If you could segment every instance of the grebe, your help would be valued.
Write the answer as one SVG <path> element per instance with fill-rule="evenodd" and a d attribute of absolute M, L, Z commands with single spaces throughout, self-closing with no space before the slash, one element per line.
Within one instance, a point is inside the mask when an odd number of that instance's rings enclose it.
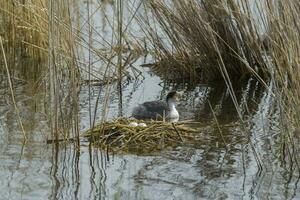
<path fill-rule="evenodd" d="M 166 102 L 162 101 L 152 101 L 141 104 L 133 109 L 132 116 L 137 119 L 141 119 L 145 120 L 150 119 L 155 119 L 153 120 L 161 119 L 164 117 L 168 120 L 172 122 L 177 122 L 179 119 L 179 114 L 176 108 L 176 103 L 180 100 L 178 99 L 182 96 L 182 92 L 172 91 L 173 92 L 169 92 L 166 98 Z"/>

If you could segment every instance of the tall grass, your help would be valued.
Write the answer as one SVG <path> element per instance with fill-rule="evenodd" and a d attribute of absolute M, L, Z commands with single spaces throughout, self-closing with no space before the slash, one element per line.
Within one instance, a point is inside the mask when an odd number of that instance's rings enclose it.
<path fill-rule="evenodd" d="M 36 62 L 39 62 L 46 59 L 47 57 L 46 51 L 48 42 L 48 34 L 47 11 L 45 8 L 46 1 L 42 0 L 38 1 L 9 1 L 1 0 L 0 3 L 1 7 L 0 8 L 0 34 L 4 40 L 4 46 L 8 61 L 8 65 L 11 71 L 13 77 L 17 72 L 15 69 L 19 63 L 21 58 L 34 58 Z M 32 70 L 27 70 L 32 72 L 39 71 L 38 66 L 32 66 Z"/>
<path fill-rule="evenodd" d="M 78 106 L 77 104 L 79 84 L 80 80 L 75 43 L 76 38 L 72 26 L 71 11 L 70 2 L 66 0 L 57 2 L 40 0 L 38 1 L 5 1 L 1 0 L 0 17 L 0 22 L 1 26 L 0 35 L 3 39 L 4 53 L 7 58 L 7 69 L 10 73 L 9 80 L 13 85 L 15 77 L 21 78 L 25 78 L 23 72 L 29 71 L 31 75 L 28 79 L 36 77 L 34 84 L 40 89 L 46 89 L 45 98 L 50 100 L 47 103 L 46 111 L 49 117 L 52 132 L 57 138 L 60 133 L 65 133 L 61 136 L 67 137 L 67 131 L 77 118 L 65 118 L 65 115 L 76 116 L 71 114 L 78 112 Z M 26 65 L 26 69 L 22 70 L 24 60 L 31 60 L 31 65 Z M 68 108 L 70 104 L 73 108 Z"/>
<path fill-rule="evenodd" d="M 0 0 L 0 34 L 3 39 L 4 53 L 8 59 L 7 68 L 0 68 L 4 74 L 9 68 L 11 78 L 18 75 L 17 59 L 31 58 L 43 64 L 43 70 L 31 70 L 37 74 L 39 85 L 46 90 L 47 108 L 53 138 L 68 137 L 70 127 L 79 137 L 78 104 L 78 97 L 81 83 L 89 83 L 89 96 L 91 97 L 91 81 L 98 81 L 108 85 L 103 87 L 106 97 L 103 104 L 104 109 L 101 115 L 101 119 L 105 118 L 107 111 L 109 95 L 112 88 L 110 84 L 116 79 L 119 90 L 120 104 L 120 112 L 122 108 L 122 84 L 125 76 L 130 76 L 128 71 L 137 71 L 132 64 L 140 54 L 144 52 L 142 41 L 136 38 L 128 30 L 129 25 L 136 16 L 141 6 L 144 12 L 136 18 L 148 39 L 146 47 L 157 60 L 153 69 L 171 78 L 177 77 L 186 78 L 192 82 L 223 80 L 226 85 L 238 112 L 239 117 L 243 122 L 243 117 L 236 99 L 233 87 L 235 80 L 252 76 L 259 80 L 267 87 L 266 80 L 271 80 L 275 85 L 273 92 L 282 111 L 282 126 L 287 133 L 291 132 L 295 126 L 299 126 L 300 112 L 300 84 L 299 54 L 300 44 L 299 38 L 300 30 L 299 20 L 300 3 L 291 0 L 263 1 L 256 0 L 248 1 L 222 0 L 156 0 L 142 1 L 137 7 L 131 6 L 131 16 L 127 22 L 123 17 L 124 2 L 119 0 L 111 4 L 113 12 L 113 18 L 104 18 L 111 31 L 111 36 L 108 40 L 99 32 L 93 23 L 97 12 L 101 10 L 106 4 L 101 1 L 94 5 L 95 9 L 90 11 L 91 1 L 87 3 L 88 17 L 81 19 L 77 3 L 69 0 L 57 1 L 8 1 Z M 89 111 L 91 127 L 95 124 L 98 106 L 93 112 L 90 105 Z M 292 143 L 291 134 L 282 134 L 285 141 Z M 88 51 L 88 59 L 81 55 L 81 51 Z M 103 66 L 100 71 L 95 65 Z M 99 89 L 98 98 L 103 90 Z M 101 102 L 97 99 L 96 105 Z M 88 27 L 88 31 L 83 30 Z"/>
<path fill-rule="evenodd" d="M 51 130 L 51 138 L 68 138 L 70 127 L 77 137 L 79 132 L 78 109 L 79 88 L 88 82 L 89 88 L 89 101 L 91 106 L 91 85 L 95 82 L 102 84 L 111 84 L 117 80 L 120 93 L 120 100 L 122 96 L 122 88 L 124 77 L 131 76 L 127 71 L 132 70 L 134 75 L 137 71 L 132 64 L 138 56 L 132 44 L 138 44 L 137 39 L 130 39 L 127 32 L 136 12 L 132 3 L 130 21 L 123 21 L 123 1 L 118 1 L 118 5 L 111 1 L 87 2 L 64 0 L 58 2 L 53 0 L 47 1 L 42 0 L 34 1 L 8 1 L 0 0 L 1 5 L 0 12 L 0 36 L 4 37 L 3 44 L 8 63 L 7 65 L 11 76 L 9 77 L 13 85 L 15 77 L 24 78 L 24 73 L 30 71 L 28 81 L 34 80 L 34 85 L 45 91 L 45 104 Z M 98 12 L 102 12 L 105 6 L 110 6 L 114 12 L 112 18 L 105 17 L 104 22 L 112 32 L 111 37 L 104 37 L 94 23 L 98 18 Z M 90 120 L 90 125 L 94 126 L 99 102 L 97 98 L 95 110 L 89 108 Z M 103 90 L 99 89 L 98 98 L 104 89 L 107 103 L 112 86 L 103 86 Z M 28 59 L 35 62 L 23 71 L 24 66 L 21 62 Z M 107 111 L 108 104 L 103 102 L 104 111 L 100 115 L 105 118 Z M 82 17 L 83 5 L 87 5 L 88 12 Z M 5 75 L 5 68 L 0 68 Z"/>
<path fill-rule="evenodd" d="M 226 85 L 236 107 L 239 118 L 244 121 L 232 87 L 236 80 L 248 77 L 254 77 L 268 87 L 267 80 L 273 82 L 273 95 L 281 112 L 282 141 L 283 151 L 296 152 L 292 132 L 295 127 L 299 127 L 300 113 L 300 50 L 300 24 L 299 20 L 300 2 L 288 0 L 268 1 L 251 0 L 253 1 L 217 0 L 183 0 L 161 1 L 151 0 L 144 3 L 145 8 L 150 9 L 150 14 L 143 14 L 139 16 L 139 21 L 148 37 L 156 57 L 156 62 L 153 69 L 171 78 L 175 76 L 186 77 L 190 80 L 207 81 L 223 80 Z M 297 162 L 296 153 L 291 153 L 292 161 Z M 255 151 L 253 144 L 251 148 Z"/>
<path fill-rule="evenodd" d="M 252 75 L 254 72 L 263 76 L 265 72 L 264 52 L 267 52 L 261 42 L 261 36 L 253 21 L 253 16 L 251 16 L 250 6 L 248 1 L 242 1 L 243 6 L 239 5 L 236 1 L 225 1 L 209 0 L 199 1 L 195 0 L 189 1 L 182 1 L 175 0 L 171 1 L 147 1 L 146 6 L 152 11 L 151 13 L 155 20 L 154 23 L 150 23 L 144 22 L 148 19 L 141 16 L 141 20 L 151 41 L 158 60 L 157 67 L 162 70 L 171 68 L 181 75 L 193 79 L 210 80 L 214 80 L 223 78 L 220 73 L 222 62 L 226 67 L 227 71 L 231 77 Z M 163 35 L 157 34 L 156 24 L 159 24 L 159 28 L 163 33 Z"/>

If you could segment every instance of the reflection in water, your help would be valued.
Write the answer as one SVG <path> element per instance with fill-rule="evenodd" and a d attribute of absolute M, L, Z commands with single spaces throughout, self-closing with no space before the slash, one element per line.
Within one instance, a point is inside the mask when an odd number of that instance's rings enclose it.
<path fill-rule="evenodd" d="M 211 85 L 199 85 L 193 88 L 187 89 L 182 102 L 178 109 L 184 119 L 195 119 L 201 122 L 204 131 L 199 134 L 193 144 L 184 144 L 174 149 L 170 149 L 155 155 L 144 156 L 132 155 L 114 155 L 110 153 L 108 158 L 105 152 L 91 146 L 82 139 L 80 149 L 72 143 L 56 145 L 52 144 L 45 146 L 44 141 L 48 130 L 43 113 L 43 107 L 38 95 L 32 99 L 26 95 L 27 87 L 19 86 L 16 94 L 19 107 L 22 108 L 22 118 L 30 137 L 28 143 L 22 144 L 22 134 L 18 131 L 18 124 L 15 118 L 12 105 L 7 105 L 5 101 L 1 101 L 0 150 L 0 195 L 5 199 L 117 199 L 233 199 L 298 198 L 298 190 L 299 174 L 295 165 L 281 163 L 277 156 L 280 149 L 279 127 L 278 126 L 279 116 L 276 106 L 270 94 L 271 91 L 263 88 L 254 79 L 235 87 L 237 99 L 244 116 L 245 123 L 259 156 L 263 161 L 264 171 L 258 170 L 254 156 L 245 133 L 245 128 L 238 119 L 237 114 L 230 97 L 225 89 Z M 186 88 L 186 84 L 162 84 L 160 77 L 150 75 L 147 68 L 142 68 L 145 79 L 134 82 L 128 82 L 123 91 L 124 105 L 124 115 L 129 116 L 133 107 L 138 103 L 148 100 L 162 99 L 169 90 Z M 88 106 L 88 89 L 83 87 L 80 96 L 80 112 L 81 130 L 87 129 L 89 125 Z M 108 115 L 109 119 L 118 115 L 118 95 L 111 89 L 112 93 L 109 100 L 110 105 Z M 226 146 L 221 137 L 210 107 L 209 101 L 219 123 Z M 97 102 L 99 86 L 93 86 L 92 102 Z M 100 103 L 106 97 L 102 93 L 99 98 Z M 98 104 L 98 110 L 102 110 L 102 104 Z"/>
<path fill-rule="evenodd" d="M 66 143 L 45 145 L 45 140 L 49 132 L 45 112 L 44 96 L 34 90 L 31 84 L 25 85 L 22 81 L 16 85 L 16 98 L 29 141 L 23 144 L 22 134 L 19 130 L 13 107 L 8 98 L 0 98 L 0 193 L 1 199 L 201 199 L 295 199 L 300 198 L 298 185 L 299 179 L 298 164 L 294 162 L 288 151 L 284 152 L 285 160 L 281 160 L 279 156 L 284 148 L 279 133 L 280 112 L 271 94 L 272 82 L 267 90 L 253 79 L 240 83 L 234 84 L 238 107 L 244 118 L 242 124 L 239 118 L 228 91 L 221 83 L 214 85 L 196 85 L 192 86 L 184 83 L 169 83 L 151 72 L 148 68 L 139 68 L 145 77 L 134 82 L 129 80 L 124 83 L 122 93 L 123 101 L 122 112 L 124 116 L 129 117 L 134 106 L 139 103 L 152 100 L 162 100 L 169 90 L 186 90 L 182 101 L 178 108 L 182 120 L 189 119 L 200 121 L 203 130 L 196 138 L 194 144 L 184 144 L 174 149 L 167 149 L 163 152 L 153 155 L 144 156 L 138 155 L 107 155 L 105 151 L 95 148 L 82 139 L 79 147 L 74 143 Z M 109 104 L 107 115 L 108 120 L 116 117 L 119 111 L 117 86 L 92 86 L 90 100 L 92 113 L 91 118 L 97 122 L 101 120 L 105 102 Z M 105 34 L 99 34 L 99 40 L 94 41 L 100 50 L 108 44 L 103 40 L 103 35 L 110 40 L 113 33 L 107 19 L 113 10 L 113 5 L 109 3 L 100 7 L 103 11 L 95 14 L 95 18 L 100 20 L 96 22 L 95 27 L 99 26 Z M 89 87 L 83 84 L 79 97 L 79 104 L 80 131 L 90 128 L 89 98 Z M 253 143 L 259 157 L 263 162 L 263 171 L 258 169 L 253 152 L 249 144 L 249 138 Z M 0 96 L 7 96 L 7 92 L 1 88 L 5 88 L 5 82 L 1 78 Z M 101 63 L 95 61 L 93 68 L 98 72 L 103 70 Z M 143 63 L 142 59 L 137 61 L 136 65 Z M 213 112 L 219 122 L 215 121 Z M 108 99 L 105 93 L 111 94 Z M 97 5 L 102 1 L 95 1 Z M 96 42 L 104 41 L 100 44 Z"/>

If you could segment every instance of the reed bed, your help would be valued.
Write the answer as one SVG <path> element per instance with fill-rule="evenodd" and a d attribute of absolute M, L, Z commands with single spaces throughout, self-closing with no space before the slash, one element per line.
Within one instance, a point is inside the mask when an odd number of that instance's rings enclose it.
<path fill-rule="evenodd" d="M 103 111 L 99 118 L 108 129 L 98 126 L 94 129 L 100 139 L 94 142 L 114 148 L 128 149 L 128 146 L 116 146 L 128 142 L 132 143 L 137 147 L 146 138 L 150 144 L 158 143 L 164 138 L 168 138 L 172 141 L 178 141 L 178 136 L 169 125 L 151 121 L 152 132 L 137 138 L 133 137 L 143 128 L 127 127 L 123 125 L 130 122 L 123 119 L 113 135 L 117 140 L 112 144 L 113 123 L 105 122 L 112 82 L 118 82 L 119 108 L 122 116 L 122 88 L 127 77 L 134 78 L 131 74 L 139 74 L 133 63 L 148 51 L 155 59 L 152 69 L 168 78 L 180 80 L 184 79 L 193 83 L 220 80 L 226 84 L 241 121 L 244 117 L 234 91 L 235 80 L 252 77 L 258 80 L 268 89 L 267 81 L 271 82 L 273 95 L 277 102 L 276 106 L 280 107 L 281 121 L 283 132 L 281 136 L 283 143 L 293 144 L 293 138 L 290 133 L 296 126 L 300 126 L 300 60 L 300 24 L 299 20 L 300 2 L 290 0 L 266 1 L 255 0 L 249 1 L 221 0 L 156 0 L 142 1 L 129 9 L 130 19 L 125 21 L 125 1 L 98 1 L 93 4 L 89 1 L 84 2 L 88 17 L 81 18 L 77 1 L 64 0 L 60 1 L 49 0 L 29 1 L 10 1 L 0 0 L 0 37 L 2 37 L 4 53 L 1 53 L 0 58 L 6 57 L 7 63 L 4 68 L 0 68 L 5 75 L 9 69 L 9 79 L 26 71 L 35 74 L 36 85 L 45 89 L 46 111 L 54 138 L 68 138 L 70 129 L 75 132 L 79 144 L 79 105 L 78 101 L 80 88 L 83 82 L 89 86 L 89 104 L 90 126 L 93 127 L 98 118 L 98 104 L 92 111 L 91 88 L 94 81 L 102 84 L 98 94 L 104 91 Z M 96 13 L 109 4 L 114 15 L 110 18 L 106 16 L 103 24 L 107 24 L 111 37 L 105 38 L 94 24 Z M 34 68 L 41 65 L 32 65 L 33 71 L 28 68 L 22 71 L 18 69 L 19 60 L 30 58 L 43 63 L 42 70 Z M 135 37 L 129 27 L 134 19 L 138 22 L 145 38 Z M 183 138 L 188 134 L 177 125 Z M 159 127 L 166 127 L 166 132 L 161 133 Z M 96 104 L 101 103 L 98 98 Z M 91 131 L 90 136 L 95 136 Z M 101 66 L 101 70 L 95 67 Z"/>
<path fill-rule="evenodd" d="M 178 77 L 185 77 L 189 80 L 202 82 L 219 80 L 224 81 L 235 106 L 240 120 L 244 122 L 244 117 L 241 111 L 241 107 L 238 102 L 233 87 L 237 80 L 252 78 L 259 80 L 267 89 L 271 89 L 276 102 L 270 112 L 280 109 L 281 129 L 280 139 L 275 142 L 280 142 L 281 152 L 290 152 L 291 164 L 296 163 L 300 170 L 298 158 L 294 152 L 298 151 L 292 133 L 295 127 L 299 127 L 300 115 L 300 50 L 300 25 L 299 20 L 300 2 L 288 0 L 270 1 L 262 1 L 258 0 L 248 1 L 222 0 L 174 0 L 170 1 L 164 0 L 159 1 L 151 0 L 144 3 L 150 14 L 140 16 L 139 20 L 151 44 L 151 48 L 155 53 L 156 61 L 153 66 L 154 70 L 168 78 L 174 78 L 173 72 Z M 262 166 L 259 155 L 255 153 L 255 146 L 250 139 L 250 144 L 260 167 Z M 247 131 L 244 137 L 251 138 Z M 149 23 L 149 18 L 154 23 Z"/>
<path fill-rule="evenodd" d="M 253 17 L 253 13 L 250 8 L 252 5 L 247 1 L 242 1 L 194 0 L 153 1 L 145 2 L 145 5 L 152 13 L 145 16 L 141 15 L 139 19 L 142 26 L 147 34 L 156 57 L 156 61 L 155 65 L 156 71 L 160 71 L 164 74 L 171 69 L 180 76 L 187 77 L 191 80 L 198 80 L 204 81 L 225 79 L 223 74 L 228 74 L 232 79 L 242 76 L 246 77 L 255 74 L 262 76 L 268 74 L 264 60 L 264 52 L 268 52 L 266 46 L 262 45 L 263 38 L 260 34 Z M 148 19 L 152 19 L 153 23 L 148 23 Z M 162 34 L 158 34 L 159 30 Z"/>
<path fill-rule="evenodd" d="M 1 6 L 0 11 L 0 22 L 1 26 L 0 31 L 0 36 L 4 38 L 4 43 L 5 51 L 10 62 L 8 64 L 12 69 L 14 63 L 17 58 L 31 58 L 37 60 L 43 60 L 47 59 L 47 55 L 46 51 L 48 46 L 48 25 L 46 3 L 47 1 L 42 0 L 38 1 L 9 1 L 1 0 L 0 3 Z"/>
<path fill-rule="evenodd" d="M 115 152 L 128 152 L 151 153 L 171 147 L 178 146 L 180 143 L 185 142 L 193 141 L 201 132 L 200 128 L 196 128 L 195 123 L 189 124 L 189 122 L 181 122 L 174 124 L 162 121 L 146 121 L 131 119 L 123 118 L 119 118 L 112 121 L 105 122 L 96 126 L 82 134 L 83 137 L 88 137 L 93 144 L 100 147 L 109 149 Z M 142 123 L 147 126 L 133 126 L 132 123 Z"/>
<path fill-rule="evenodd" d="M 112 31 L 112 39 L 104 38 L 94 25 L 94 20 L 98 20 L 95 16 L 97 10 L 103 11 L 103 7 L 114 4 L 110 1 L 100 1 L 96 5 L 90 1 L 85 2 L 64 0 L 59 2 L 51 0 L 47 1 L 42 0 L 36 1 L 8 1 L 0 0 L 0 35 L 3 39 L 4 52 L 7 59 L 7 66 L 10 72 L 10 78 L 14 85 L 14 78 L 26 79 L 26 81 L 33 82 L 34 88 L 44 91 L 45 97 L 46 113 L 48 117 L 52 135 L 53 138 L 69 137 L 69 131 L 78 133 L 78 94 L 82 83 L 89 84 L 89 92 L 94 81 L 105 84 L 113 84 L 113 82 L 119 82 L 121 92 L 122 80 L 129 76 L 126 66 L 131 66 L 133 62 L 137 59 L 135 55 L 126 51 L 125 43 L 129 43 L 128 39 L 124 39 L 126 34 L 125 25 L 127 30 L 127 24 L 122 25 L 122 1 L 119 1 L 117 9 L 113 7 L 114 11 L 113 15 L 118 15 L 116 21 L 106 18 L 106 22 Z M 90 109 L 90 121 L 95 121 L 97 112 Z M 86 7 L 86 16 L 81 16 L 80 10 L 83 5 Z M 0 67 L 1 73 L 6 74 L 5 68 Z M 3 54 L 0 54 L 0 61 L 3 67 L 2 58 Z M 136 73 L 140 73 L 132 66 L 131 69 Z M 23 63 L 29 59 L 29 66 Z M 118 44 L 114 43 L 118 39 Z M 95 116 L 91 115 L 95 112 Z"/>

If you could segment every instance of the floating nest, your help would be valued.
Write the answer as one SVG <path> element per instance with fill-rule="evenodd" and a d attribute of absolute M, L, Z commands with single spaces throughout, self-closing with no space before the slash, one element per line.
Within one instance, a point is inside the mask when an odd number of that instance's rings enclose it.
<path fill-rule="evenodd" d="M 119 118 L 112 121 L 102 123 L 98 125 L 92 129 L 85 132 L 82 136 L 89 138 L 90 142 L 97 146 L 117 152 L 132 153 L 151 153 L 168 148 L 177 146 L 181 143 L 191 141 L 196 137 L 197 133 L 202 132 L 198 129 L 193 127 L 198 122 L 178 122 L 174 124 L 168 122 L 158 121 L 144 121 L 132 119 Z"/>

